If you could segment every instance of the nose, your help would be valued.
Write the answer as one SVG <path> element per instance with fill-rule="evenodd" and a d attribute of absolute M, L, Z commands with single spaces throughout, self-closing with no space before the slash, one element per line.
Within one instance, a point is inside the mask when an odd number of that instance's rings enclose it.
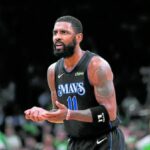
<path fill-rule="evenodd" d="M 58 31 L 58 33 L 54 35 L 53 36 L 54 41 L 62 40 L 61 39 L 61 35 Z"/>

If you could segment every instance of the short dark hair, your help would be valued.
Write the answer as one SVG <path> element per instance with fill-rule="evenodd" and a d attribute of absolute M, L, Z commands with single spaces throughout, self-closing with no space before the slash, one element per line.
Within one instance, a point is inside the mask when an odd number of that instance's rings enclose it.
<path fill-rule="evenodd" d="M 74 29 L 76 33 L 83 33 L 83 28 L 82 24 L 80 20 L 72 16 L 66 15 L 68 16 L 63 16 L 58 18 L 55 23 L 60 22 L 67 22 L 72 24 L 72 26 Z"/>

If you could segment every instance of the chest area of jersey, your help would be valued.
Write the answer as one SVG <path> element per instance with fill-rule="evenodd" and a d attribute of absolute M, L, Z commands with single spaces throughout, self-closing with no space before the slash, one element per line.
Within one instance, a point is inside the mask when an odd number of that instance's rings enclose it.
<path fill-rule="evenodd" d="M 70 95 L 78 95 L 82 96 L 85 95 L 86 90 L 85 85 L 83 81 L 79 81 L 81 82 L 75 82 L 65 83 L 61 83 L 57 85 L 58 87 L 57 86 L 57 91 L 58 97 L 61 97 L 67 95 L 65 96 Z"/>
<path fill-rule="evenodd" d="M 57 85 L 56 84 L 57 93 L 58 97 L 61 97 L 67 95 L 65 96 L 70 95 L 78 95 L 82 96 L 85 95 L 86 90 L 86 86 L 85 82 L 87 82 L 85 78 L 85 72 L 81 71 L 76 71 L 78 72 L 74 72 L 70 74 L 63 73 L 59 73 L 57 76 L 57 83 L 56 81 Z"/>
<path fill-rule="evenodd" d="M 57 92 L 58 100 L 62 103 L 66 105 L 69 109 L 74 110 L 83 109 L 84 106 L 86 108 L 88 103 L 86 102 L 90 101 L 90 97 L 88 100 L 86 100 L 88 96 L 89 98 L 88 91 L 89 91 L 88 89 L 89 87 L 86 82 L 88 81 L 84 80 L 84 77 L 80 78 L 74 77 L 75 78 L 71 78 L 73 77 L 69 78 L 69 81 L 68 78 L 62 79 L 62 80 L 57 82 Z"/>

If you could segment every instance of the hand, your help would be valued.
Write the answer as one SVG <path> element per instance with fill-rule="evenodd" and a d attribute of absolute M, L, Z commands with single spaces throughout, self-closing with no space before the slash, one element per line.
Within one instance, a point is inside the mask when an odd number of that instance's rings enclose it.
<path fill-rule="evenodd" d="M 38 122 L 39 121 L 43 121 L 47 119 L 44 117 L 42 117 L 42 115 L 48 112 L 48 111 L 39 107 L 32 107 L 32 108 L 27 110 L 23 113 L 25 113 L 25 118 L 29 120 L 30 118 L 30 120 Z"/>
<path fill-rule="evenodd" d="M 58 108 L 54 111 L 49 111 L 51 112 L 48 111 L 41 115 L 41 116 L 47 120 L 47 121 L 57 123 L 62 123 L 64 119 L 65 121 L 68 110 L 66 106 L 57 101 L 55 102 L 57 103 L 55 103 L 57 107 Z"/>

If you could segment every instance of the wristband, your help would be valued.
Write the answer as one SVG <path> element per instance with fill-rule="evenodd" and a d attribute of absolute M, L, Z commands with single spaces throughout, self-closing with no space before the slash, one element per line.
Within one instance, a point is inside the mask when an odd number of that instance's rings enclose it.
<path fill-rule="evenodd" d="M 69 108 L 67 111 L 66 120 L 69 120 L 70 118 L 71 112 Z"/>
<path fill-rule="evenodd" d="M 92 114 L 93 122 L 102 123 L 110 122 L 109 121 L 109 117 L 108 113 L 106 109 L 103 105 L 98 105 L 100 106 L 95 106 L 97 107 L 90 108 Z"/>

